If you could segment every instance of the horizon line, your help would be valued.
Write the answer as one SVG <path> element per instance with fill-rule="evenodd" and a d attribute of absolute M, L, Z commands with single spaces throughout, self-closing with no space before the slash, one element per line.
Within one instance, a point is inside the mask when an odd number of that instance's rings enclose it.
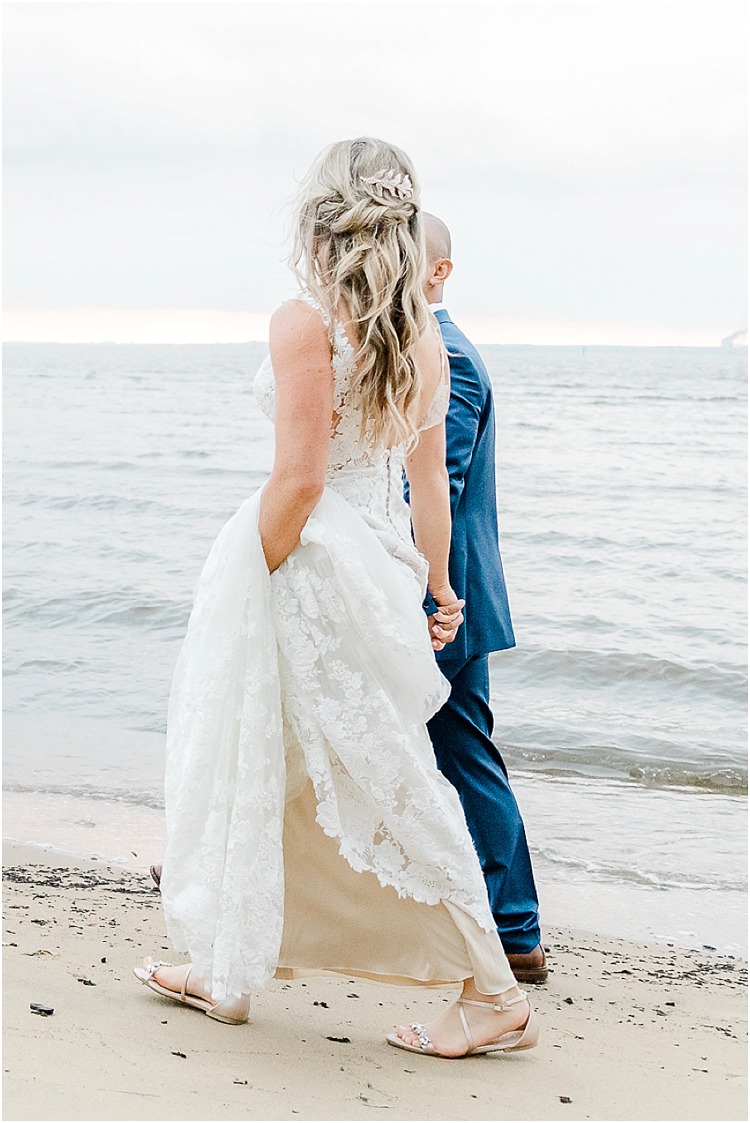
<path fill-rule="evenodd" d="M 163 308 L 137 309 L 98 308 L 73 308 L 69 309 L 6 309 L 3 314 L 3 343 L 45 343 L 163 345 L 199 344 L 204 345 L 267 343 L 270 313 L 220 309 Z M 469 337 L 481 345 L 583 347 L 697 347 L 720 348 L 722 340 L 733 334 L 725 329 L 710 327 L 691 329 L 520 318 L 474 316 L 458 314 L 456 320 Z M 739 350 L 743 344 L 730 349 Z"/>

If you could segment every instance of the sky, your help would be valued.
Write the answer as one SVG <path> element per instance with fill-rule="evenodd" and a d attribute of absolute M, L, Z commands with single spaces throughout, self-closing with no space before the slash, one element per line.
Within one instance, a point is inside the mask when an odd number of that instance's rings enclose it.
<path fill-rule="evenodd" d="M 424 206 L 444 218 L 453 233 L 455 269 L 444 295 L 454 317 L 478 342 L 712 345 L 746 325 L 746 4 L 719 1 L 495 0 L 491 3 L 393 2 L 101 2 L 91 3 L 4 3 L 4 339 L 24 340 L 196 342 L 262 340 L 271 311 L 296 288 L 287 264 L 290 195 L 316 154 L 331 141 L 366 134 L 381 136 L 407 150 L 416 165 Z"/>

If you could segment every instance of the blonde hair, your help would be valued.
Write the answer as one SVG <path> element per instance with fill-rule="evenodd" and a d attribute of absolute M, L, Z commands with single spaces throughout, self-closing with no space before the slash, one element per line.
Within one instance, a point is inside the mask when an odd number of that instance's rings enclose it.
<path fill-rule="evenodd" d="M 399 148 L 371 137 L 333 143 L 321 153 L 299 187 L 291 264 L 302 286 L 319 302 L 332 325 L 343 302 L 353 324 L 357 325 L 360 345 L 354 360 L 354 390 L 363 411 L 362 431 L 378 444 L 417 440 L 417 413 L 420 403 L 420 379 L 415 357 L 418 342 L 428 326 L 430 313 L 422 287 L 426 270 L 424 239 L 418 189 L 411 161 Z M 396 189 L 382 189 L 383 172 Z"/>

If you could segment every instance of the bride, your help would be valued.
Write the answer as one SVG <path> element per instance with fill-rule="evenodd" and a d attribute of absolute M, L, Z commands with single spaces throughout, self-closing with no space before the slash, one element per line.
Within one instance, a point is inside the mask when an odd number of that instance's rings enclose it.
<path fill-rule="evenodd" d="M 224 526 L 203 568 L 169 700 L 166 783 L 167 845 L 160 887 L 170 939 L 192 961 L 176 967 L 147 958 L 135 975 L 151 989 L 231 1024 L 247 1021 L 251 994 L 275 978 L 330 971 L 404 985 L 463 984 L 458 1001 L 430 1024 L 404 1024 L 386 1039 L 397 1048 L 446 1056 L 532 1047 L 538 1036 L 537 1020 L 513 976 L 495 929 L 482 875 L 457 795 L 436 766 L 425 723 L 445 701 L 450 688 L 435 664 L 433 649 L 451 641 L 464 617 L 448 579 L 450 516 L 444 422 L 451 386 L 439 330 L 421 292 L 424 269 L 422 220 L 412 164 L 402 151 L 377 139 L 363 138 L 333 144 L 321 154 L 300 187 L 293 259 L 302 292 L 275 312 L 270 326 L 270 353 L 254 381 L 256 397 L 275 426 L 275 460 L 269 480 Z M 432 641 L 421 605 L 427 586 L 441 610 Z M 411 512 L 402 498 L 403 469 L 410 482 Z"/>

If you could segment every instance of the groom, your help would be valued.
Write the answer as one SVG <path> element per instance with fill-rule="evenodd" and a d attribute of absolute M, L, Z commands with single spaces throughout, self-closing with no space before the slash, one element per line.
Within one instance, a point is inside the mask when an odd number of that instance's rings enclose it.
<path fill-rule="evenodd" d="M 493 717 L 490 706 L 489 653 L 515 647 L 499 547 L 495 483 L 495 428 L 492 390 L 487 370 L 477 351 L 452 320 L 443 302 L 443 285 L 452 272 L 450 233 L 443 222 L 431 214 L 424 215 L 429 270 L 424 290 L 441 330 L 450 361 L 451 393 L 446 425 L 447 463 L 450 479 L 452 533 L 449 567 L 451 584 L 457 596 L 466 600 L 465 621 L 454 641 L 436 654 L 441 671 L 453 684 L 449 700 L 427 725 L 440 770 L 458 791 L 485 877 L 490 903 L 504 949 L 518 982 L 543 983 L 547 978 L 547 966 L 540 936 L 537 896 L 523 823 L 500 752 L 492 739 Z M 424 604 L 434 636 L 441 638 L 433 617 L 437 607 L 428 595 Z"/>

